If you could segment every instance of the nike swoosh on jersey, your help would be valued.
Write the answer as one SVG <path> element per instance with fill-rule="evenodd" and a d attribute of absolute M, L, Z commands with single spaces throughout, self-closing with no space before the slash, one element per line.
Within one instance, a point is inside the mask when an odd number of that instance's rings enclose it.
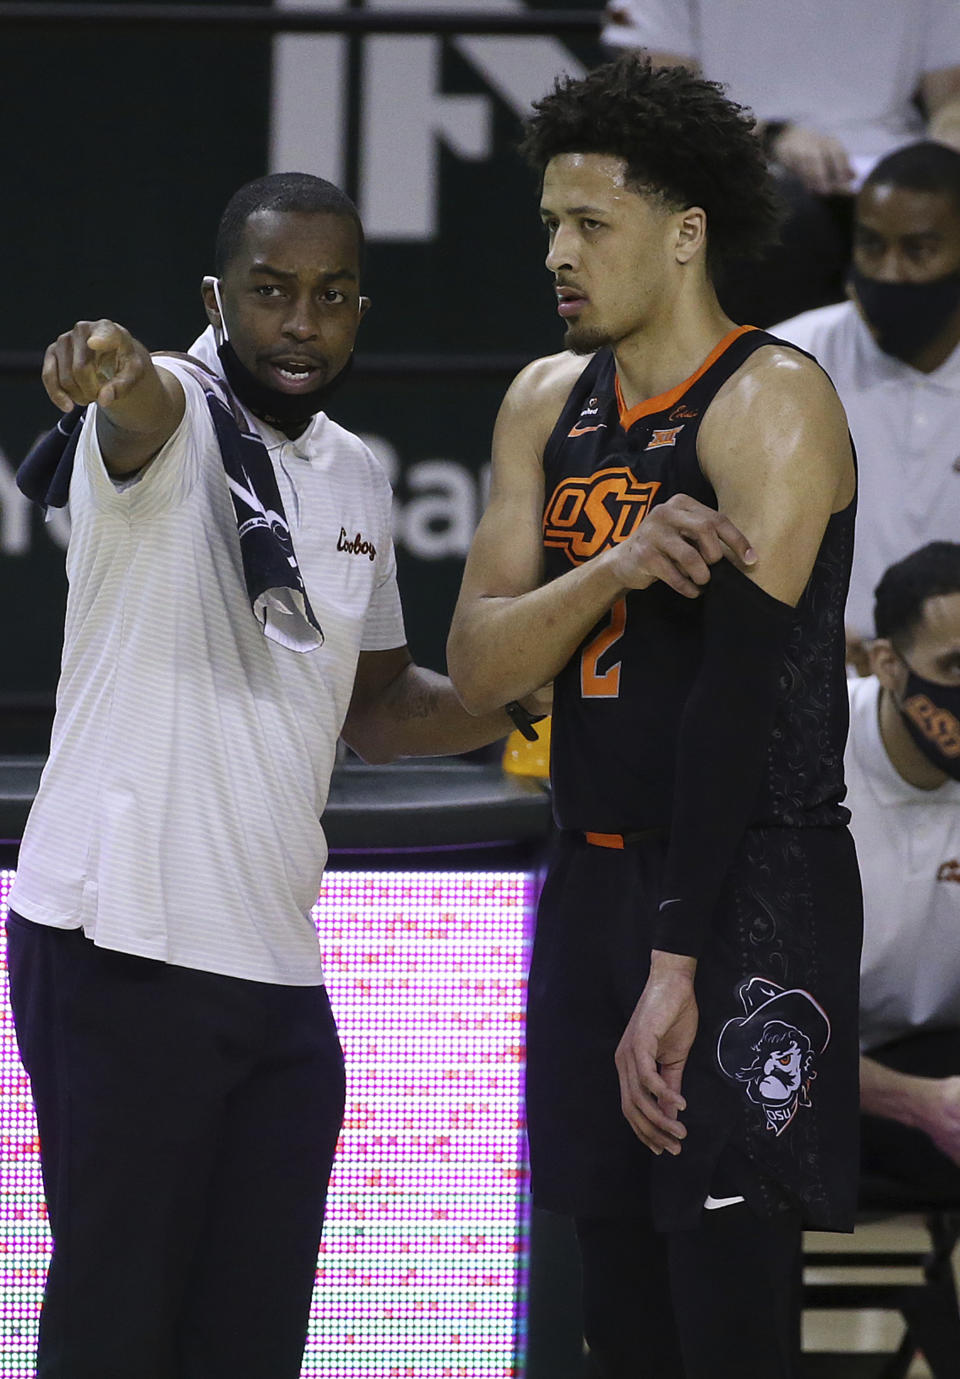
<path fill-rule="evenodd" d="M 744 1202 L 745 1198 L 742 1196 L 734 1196 L 722 1198 L 714 1198 L 708 1194 L 704 1203 L 705 1210 L 713 1210 Z"/>
<path fill-rule="evenodd" d="M 575 425 L 568 434 L 568 438 L 580 436 L 597 430 L 606 428 L 607 423 L 601 423 L 594 425 L 580 428 Z"/>

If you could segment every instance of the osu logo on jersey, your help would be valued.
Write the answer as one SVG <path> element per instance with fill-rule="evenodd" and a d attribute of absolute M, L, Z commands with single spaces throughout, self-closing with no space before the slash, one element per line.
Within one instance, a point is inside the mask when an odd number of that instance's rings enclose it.
<path fill-rule="evenodd" d="M 660 486 L 659 481 L 640 481 L 628 466 L 620 466 L 602 470 L 588 477 L 572 477 L 560 482 L 547 504 L 543 522 L 545 546 L 563 549 L 573 564 L 579 564 L 629 537 L 646 515 Z"/>

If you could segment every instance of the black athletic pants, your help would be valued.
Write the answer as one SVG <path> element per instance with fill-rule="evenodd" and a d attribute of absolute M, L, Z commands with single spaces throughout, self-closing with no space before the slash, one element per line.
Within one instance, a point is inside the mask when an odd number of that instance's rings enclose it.
<path fill-rule="evenodd" d="M 639 1217 L 576 1219 L 582 1266 L 584 1329 L 596 1373 L 604 1379 L 797 1379 L 800 1354 L 801 1232 L 799 1214 L 763 1221 L 743 1203 L 704 1212 L 701 1228 L 660 1234 Z"/>
<path fill-rule="evenodd" d="M 54 1246 L 41 1319 L 37 1379 L 296 1379 L 300 1372 L 330 1170 L 344 1107 L 343 1057 L 324 987 L 282 987 L 210 974 L 96 948 L 79 930 L 57 931 L 11 915 L 7 925 L 10 989 L 19 1046 L 32 1086 L 41 1140 L 41 1160 Z"/>

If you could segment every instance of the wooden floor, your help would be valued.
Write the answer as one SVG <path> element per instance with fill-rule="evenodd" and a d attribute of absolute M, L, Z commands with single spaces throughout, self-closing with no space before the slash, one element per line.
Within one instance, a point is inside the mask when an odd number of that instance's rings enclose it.
<path fill-rule="evenodd" d="M 880 1311 L 833 1312 L 809 1311 L 804 1315 L 803 1340 L 805 1356 L 805 1379 L 872 1379 L 882 1364 L 882 1356 L 896 1350 L 903 1333 L 902 1321 L 896 1314 Z M 808 1249 L 837 1253 L 853 1250 L 907 1250 L 915 1247 L 923 1249 L 928 1236 L 915 1217 L 901 1217 L 861 1226 L 853 1237 L 808 1232 L 805 1241 Z M 881 1275 L 873 1270 L 862 1281 L 906 1282 L 917 1277 L 916 1270 L 885 1269 Z M 834 1270 L 825 1269 L 808 1270 L 806 1277 L 813 1282 L 834 1282 L 839 1277 Z M 930 1371 L 922 1359 L 916 1359 L 909 1372 L 909 1379 L 929 1379 Z M 960 1254 L 954 1255 L 954 1269 L 960 1281 Z M 848 1282 L 861 1279 L 848 1270 L 841 1276 Z M 845 1353 L 843 1359 L 830 1359 L 840 1352 Z M 960 1359 L 956 1370 L 960 1376 Z"/>

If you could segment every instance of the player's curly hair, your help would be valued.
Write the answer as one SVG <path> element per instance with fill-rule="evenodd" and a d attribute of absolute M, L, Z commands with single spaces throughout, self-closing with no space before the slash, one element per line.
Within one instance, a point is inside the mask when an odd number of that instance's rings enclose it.
<path fill-rule="evenodd" d="M 527 124 L 520 151 L 541 176 L 551 158 L 566 153 L 606 154 L 624 159 L 630 184 L 638 191 L 660 197 L 672 210 L 698 205 L 707 213 L 707 267 L 714 276 L 735 259 L 757 257 L 776 237 L 782 213 L 751 112 L 727 99 L 720 84 L 697 77 L 684 67 L 654 68 L 648 56 L 632 52 L 579 78 L 559 78 L 553 91 L 533 105 L 534 114 Z"/>

